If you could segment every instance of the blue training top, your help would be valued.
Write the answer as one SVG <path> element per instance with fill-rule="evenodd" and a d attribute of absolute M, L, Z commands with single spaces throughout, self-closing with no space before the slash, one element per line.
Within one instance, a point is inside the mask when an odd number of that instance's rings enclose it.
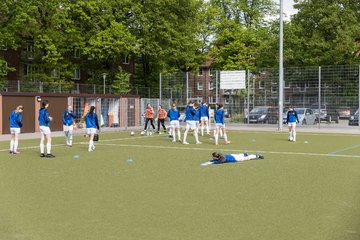
<path fill-rule="evenodd" d="M 294 110 L 290 110 L 292 111 L 288 111 L 287 114 L 287 123 L 299 122 L 298 116 L 296 111 Z"/>
<path fill-rule="evenodd" d="M 16 111 L 12 111 L 9 117 L 10 127 L 11 128 L 21 128 L 22 126 L 22 115 L 21 113 Z"/>
<path fill-rule="evenodd" d="M 50 121 L 49 114 L 46 108 L 41 108 L 39 111 L 39 115 L 38 119 L 40 127 L 41 126 L 45 126 L 49 127 L 50 125 Z"/>
<path fill-rule="evenodd" d="M 99 129 L 98 118 L 96 113 L 92 112 L 88 112 L 86 115 L 85 120 L 86 124 L 86 128 L 95 128 Z"/>
<path fill-rule="evenodd" d="M 224 110 L 220 109 L 218 109 L 217 111 L 216 109 L 215 116 L 215 121 L 216 123 L 220 123 L 224 124 Z"/>
<path fill-rule="evenodd" d="M 193 107 L 193 106 L 188 105 L 186 108 L 186 121 L 189 121 L 194 120 L 195 110 Z"/>
<path fill-rule="evenodd" d="M 225 161 L 223 162 L 219 160 L 210 160 L 210 162 L 212 162 L 214 164 L 220 164 L 224 163 L 237 162 L 235 159 L 235 157 L 229 154 L 225 154 L 224 157 L 225 157 Z"/>
<path fill-rule="evenodd" d="M 67 108 L 62 115 L 62 119 L 63 125 L 70 126 L 73 124 L 73 118 L 77 117 L 76 116 L 73 112 L 69 112 Z"/>
<path fill-rule="evenodd" d="M 201 117 L 200 116 L 200 109 L 195 109 L 194 108 L 195 114 L 193 117 L 194 120 L 200 122 Z"/>
<path fill-rule="evenodd" d="M 176 112 L 172 107 L 168 112 L 168 114 L 167 114 L 169 119 L 171 120 L 169 121 L 178 120 L 179 120 L 180 114 L 181 113 L 177 110 Z"/>
<path fill-rule="evenodd" d="M 209 119 L 209 108 L 205 105 L 201 105 L 200 110 L 200 116 L 203 117 L 208 117 Z"/>

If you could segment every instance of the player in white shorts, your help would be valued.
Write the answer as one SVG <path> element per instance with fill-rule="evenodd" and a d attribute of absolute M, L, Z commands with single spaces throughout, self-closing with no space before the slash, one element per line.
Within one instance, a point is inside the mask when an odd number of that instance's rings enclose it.
<path fill-rule="evenodd" d="M 184 134 L 183 140 L 183 144 L 190 144 L 186 141 L 187 139 L 187 135 L 190 129 L 194 131 L 194 135 L 196 142 L 196 144 L 200 144 L 198 137 L 197 127 L 198 121 L 195 120 L 196 110 L 195 112 L 194 104 L 191 100 L 188 104 L 188 105 L 186 108 L 186 128 Z"/>
<path fill-rule="evenodd" d="M 265 159 L 263 158 L 265 157 L 260 154 L 249 154 L 245 152 L 246 153 L 236 154 L 224 154 L 217 152 L 213 152 L 212 155 L 212 159 L 207 162 L 200 164 L 203 166 L 205 166 L 215 164 L 232 163 L 246 161 L 256 159 Z"/>
<path fill-rule="evenodd" d="M 180 113 L 177 108 L 176 105 L 177 104 L 172 104 L 172 108 L 168 111 L 167 115 L 170 121 L 170 127 L 172 134 L 173 139 L 172 142 L 176 142 L 176 133 L 178 137 L 178 141 L 182 142 L 181 141 L 180 125 L 179 121 Z"/>
<path fill-rule="evenodd" d="M 62 115 L 63 129 L 64 132 L 66 137 L 66 145 L 70 147 L 72 146 L 73 136 L 73 127 L 74 119 L 76 116 L 73 112 L 72 106 L 70 105 L 69 105 Z"/>
<path fill-rule="evenodd" d="M 9 117 L 10 128 L 11 138 L 10 145 L 10 149 L 9 153 L 12 154 L 17 154 L 21 153 L 18 150 L 18 141 L 21 130 L 20 130 L 22 126 L 22 113 L 24 108 L 20 105 L 13 111 L 11 113 Z"/>
<path fill-rule="evenodd" d="M 204 136 L 204 129 L 206 126 L 206 131 L 207 135 L 210 135 L 209 120 L 209 107 L 208 107 L 206 102 L 202 102 L 202 105 L 200 107 L 200 114 L 201 120 L 200 118 L 201 124 L 201 135 Z"/>
<path fill-rule="evenodd" d="M 47 110 L 49 104 L 47 100 L 42 101 L 42 107 L 39 111 L 39 117 L 38 117 L 40 128 L 41 137 L 40 144 L 40 153 L 41 151 L 40 157 L 54 158 L 55 157 L 51 152 L 51 137 L 50 122 L 52 121 L 52 117 L 49 114 Z M 45 141 L 45 137 L 47 140 L 46 148 L 47 150 L 47 154 L 44 153 L 45 147 L 44 143 Z"/>
<path fill-rule="evenodd" d="M 287 123 L 289 128 L 289 132 L 288 139 L 290 141 L 296 141 L 296 124 L 299 123 L 299 119 L 297 113 L 293 108 L 292 106 L 289 106 L 289 109 L 287 113 Z"/>

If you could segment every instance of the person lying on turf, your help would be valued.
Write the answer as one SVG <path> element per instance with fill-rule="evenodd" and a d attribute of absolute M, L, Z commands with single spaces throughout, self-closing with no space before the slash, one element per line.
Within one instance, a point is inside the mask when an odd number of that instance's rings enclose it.
<path fill-rule="evenodd" d="M 209 160 L 209 161 L 202 164 L 200 164 L 206 166 L 204 165 L 220 164 L 225 163 L 238 162 L 256 159 L 264 159 L 264 156 L 263 156 L 259 154 L 250 154 L 246 153 L 236 154 L 225 154 L 217 152 L 213 152 L 212 155 L 212 160 Z"/>

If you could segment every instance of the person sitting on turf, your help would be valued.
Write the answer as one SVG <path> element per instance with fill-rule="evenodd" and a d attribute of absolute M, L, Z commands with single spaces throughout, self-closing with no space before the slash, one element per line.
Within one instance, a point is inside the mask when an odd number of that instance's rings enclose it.
<path fill-rule="evenodd" d="M 264 159 L 264 156 L 263 156 L 259 154 L 251 154 L 249 155 L 248 153 L 234 154 L 225 154 L 218 152 L 213 152 L 212 155 L 212 160 L 209 160 L 209 161 L 202 164 L 200 164 L 204 166 L 208 165 L 217 164 L 227 163 L 238 162 L 256 159 Z"/>

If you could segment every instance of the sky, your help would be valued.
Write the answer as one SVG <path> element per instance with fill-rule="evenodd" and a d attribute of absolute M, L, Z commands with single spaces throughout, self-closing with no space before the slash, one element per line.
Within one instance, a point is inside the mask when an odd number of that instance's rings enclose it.
<path fill-rule="evenodd" d="M 293 0 L 283 0 L 284 13 L 287 13 L 285 14 L 289 16 L 286 17 L 289 17 L 297 12 L 297 10 L 293 8 L 293 4 L 294 4 Z M 279 4 L 279 1 L 278 2 Z"/>

